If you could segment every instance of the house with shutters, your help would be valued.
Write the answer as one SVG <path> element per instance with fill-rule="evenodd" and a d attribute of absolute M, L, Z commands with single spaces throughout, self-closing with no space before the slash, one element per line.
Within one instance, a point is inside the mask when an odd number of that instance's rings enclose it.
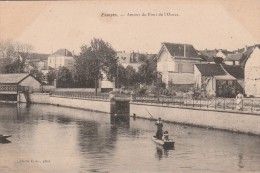
<path fill-rule="evenodd" d="M 168 43 L 162 43 L 161 49 L 157 55 L 157 71 L 160 72 L 162 78 L 162 82 L 166 83 L 166 88 L 175 87 L 188 88 L 193 87 L 194 83 L 195 83 L 194 72 L 194 65 L 197 64 L 201 63 L 203 60 L 198 54 L 193 45 L 188 44 Z"/>
<path fill-rule="evenodd" d="M 55 52 L 56 53 L 51 54 L 48 58 L 48 67 L 50 67 L 54 69 L 57 69 L 61 67 L 66 67 L 70 69 L 73 68 L 73 67 L 75 63 L 74 56 L 71 52 L 66 49 L 60 49 Z"/>

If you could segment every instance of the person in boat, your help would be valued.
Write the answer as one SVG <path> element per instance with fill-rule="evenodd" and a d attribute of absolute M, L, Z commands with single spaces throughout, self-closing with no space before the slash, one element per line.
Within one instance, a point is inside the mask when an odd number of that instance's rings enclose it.
<path fill-rule="evenodd" d="M 169 139 L 169 134 L 167 130 L 163 133 L 164 139 L 166 141 L 170 140 Z"/>
<path fill-rule="evenodd" d="M 163 131 L 162 127 L 163 129 L 163 124 L 161 118 L 158 118 L 158 120 L 155 124 L 157 127 L 156 138 L 158 139 L 162 139 L 163 135 Z"/>

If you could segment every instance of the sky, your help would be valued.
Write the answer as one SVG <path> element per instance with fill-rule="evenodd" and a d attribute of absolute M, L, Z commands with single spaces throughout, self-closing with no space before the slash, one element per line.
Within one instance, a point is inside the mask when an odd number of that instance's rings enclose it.
<path fill-rule="evenodd" d="M 223 49 L 234 50 L 249 45 L 260 43 L 260 0 L 239 0 L 235 3 L 230 0 L 220 0 L 216 1 L 210 0 L 192 1 L 188 0 L 180 1 L 176 0 L 168 1 L 152 1 L 154 0 L 142 1 L 137 1 L 51 1 L 46 1 L 34 2 L 30 1 L 18 2 L 0 1 L 0 40 L 10 39 L 21 42 L 30 44 L 34 46 L 34 51 L 40 53 L 51 53 L 61 48 L 65 48 L 76 53 L 80 53 L 80 47 L 84 44 L 88 45 L 93 38 L 101 38 L 105 41 L 109 42 L 116 51 L 158 53 L 162 42 L 166 42 L 192 44 L 197 50 L 210 49 Z M 102 16 L 102 14 L 113 14 L 117 16 Z M 164 16 L 165 12 L 173 14 L 172 16 Z M 156 16 L 148 16 L 148 13 L 158 14 Z M 135 14 L 141 16 L 128 16 Z M 159 16 L 160 12 L 163 16 Z"/>

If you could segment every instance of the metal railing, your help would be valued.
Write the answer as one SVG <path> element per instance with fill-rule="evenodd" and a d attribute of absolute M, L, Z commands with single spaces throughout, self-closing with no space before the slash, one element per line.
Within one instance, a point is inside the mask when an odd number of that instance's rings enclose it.
<path fill-rule="evenodd" d="M 100 100 L 109 100 L 109 96 L 108 94 L 104 94 L 98 93 L 96 96 L 96 93 L 90 92 L 66 92 L 57 91 L 49 93 L 54 96 L 64 97 L 71 98 L 87 99 Z"/>
<path fill-rule="evenodd" d="M 157 104 L 158 105 L 165 105 L 181 107 L 186 107 L 200 109 L 206 109 L 225 110 L 229 111 L 236 110 L 250 112 L 260 113 L 260 99 L 252 99 L 246 98 L 242 100 L 242 102 L 238 105 L 235 98 L 222 98 L 200 99 L 176 97 L 172 97 L 160 96 L 161 97 L 153 96 L 134 96 L 132 102 L 133 102 Z"/>
<path fill-rule="evenodd" d="M 12 91 L 10 92 L 15 91 L 13 92 L 22 91 L 28 91 L 29 89 L 29 87 L 27 86 L 21 86 L 17 85 L 19 86 L 15 85 L 0 85 L 0 91 L 3 92 L 8 92 Z"/>

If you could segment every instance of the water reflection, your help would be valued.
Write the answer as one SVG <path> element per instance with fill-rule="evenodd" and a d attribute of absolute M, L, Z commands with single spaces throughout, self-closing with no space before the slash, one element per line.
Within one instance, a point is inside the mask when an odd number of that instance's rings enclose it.
<path fill-rule="evenodd" d="M 0 139 L 0 143 L 2 144 L 6 144 L 11 143 L 11 141 L 7 139 Z"/>
<path fill-rule="evenodd" d="M 243 161 L 243 153 L 241 153 L 237 156 L 239 157 L 239 161 L 238 164 L 239 168 L 244 168 Z"/>
<path fill-rule="evenodd" d="M 169 150 L 162 148 L 164 147 L 156 146 L 156 159 L 157 157 L 160 161 L 162 158 L 167 158 L 169 153 Z"/>
<path fill-rule="evenodd" d="M 113 117 L 107 114 L 98 113 L 54 106 L 40 105 L 0 105 L 0 133 L 13 135 L 9 142 L 10 143 L 0 142 L 0 152 L 2 156 L 0 162 L 0 172 L 5 171 L 3 167 L 13 170 L 12 172 L 24 172 L 29 169 L 33 172 L 39 172 L 43 173 L 48 172 L 62 173 L 81 172 L 113 172 L 117 173 L 122 172 L 163 172 L 167 173 L 180 172 L 259 172 L 260 168 L 260 152 L 259 148 L 260 144 L 260 137 L 241 135 L 226 132 L 210 130 L 165 123 L 165 127 L 176 142 L 176 148 L 172 150 L 165 149 L 157 145 L 151 140 L 151 136 L 155 134 L 156 128 L 153 121 L 132 118 L 127 121 Z M 49 165 L 22 164 L 16 162 L 20 159 L 32 159 L 37 160 L 48 159 L 52 161 Z"/>

